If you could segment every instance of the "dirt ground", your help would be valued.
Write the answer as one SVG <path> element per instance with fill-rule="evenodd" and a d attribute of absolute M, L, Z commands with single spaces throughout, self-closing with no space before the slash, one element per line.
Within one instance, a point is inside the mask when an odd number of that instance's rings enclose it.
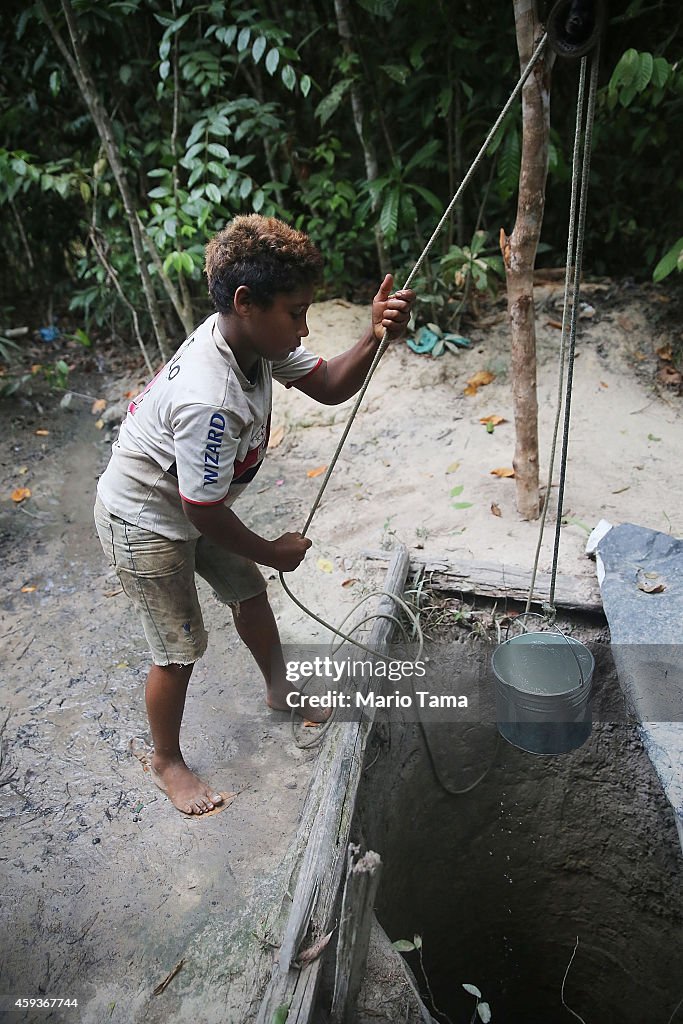
<path fill-rule="evenodd" d="M 95 480 L 106 463 L 111 437 L 91 411 L 92 399 L 104 398 L 113 417 L 146 376 L 141 368 L 116 366 L 101 357 L 98 370 L 72 378 L 80 392 L 64 410 L 53 397 L 21 395 L 0 402 L 0 549 L 1 553 L 0 654 L 4 668 L 0 807 L 3 826 L 1 1010 L 9 1020 L 241 1022 L 251 1017 L 250 993 L 241 989 L 239 952 L 219 942 L 281 862 L 294 830 L 316 756 L 294 745 L 288 721 L 265 708 L 257 671 L 206 586 L 201 589 L 211 645 L 193 677 L 183 733 L 187 758 L 221 791 L 239 794 L 221 814 L 190 822 L 174 811 L 144 773 L 148 736 L 143 697 L 147 655 L 144 637 L 103 558 L 91 521 Z M 364 552 L 386 550 L 399 538 L 417 555 L 468 558 L 531 568 L 538 527 L 516 516 L 513 480 L 492 475 L 492 469 L 511 466 L 514 442 L 504 306 L 492 304 L 471 331 L 472 349 L 434 359 L 395 345 L 383 359 L 309 533 L 314 545 L 290 585 L 323 619 L 337 624 L 360 598 L 382 582 Z M 682 441 L 680 388 L 662 384 L 669 346 L 680 342 L 665 294 L 598 283 L 585 290 L 586 316 L 580 322 L 560 572 L 591 576 L 595 567 L 583 554 L 588 531 L 601 517 L 683 535 L 683 479 L 676 469 Z M 327 465 L 351 405 L 323 409 L 296 392 L 277 388 L 273 416 L 273 450 L 236 510 L 252 528 L 270 537 L 302 526 L 322 478 L 312 472 Z M 560 284 L 547 283 L 538 288 L 539 400 L 543 477 L 555 406 Z M 309 348 L 327 357 L 342 350 L 360 334 L 369 311 L 340 301 L 327 301 L 311 310 Z M 327 641 L 326 631 L 288 600 L 272 572 L 271 597 L 285 642 Z M 13 1011 L 15 998 L 78 998 L 78 1009 Z M 467 379 L 482 369 L 496 377 L 472 396 L 464 393 Z M 555 512 L 552 508 L 540 569 L 550 568 Z M 181 960 L 184 966 L 161 995 L 151 993 Z M 505 419 L 490 434 L 479 420 L 492 414 Z M 242 927 L 259 935 L 264 923 L 250 915 Z M 32 494 L 19 503 L 10 496 L 19 486 Z"/>

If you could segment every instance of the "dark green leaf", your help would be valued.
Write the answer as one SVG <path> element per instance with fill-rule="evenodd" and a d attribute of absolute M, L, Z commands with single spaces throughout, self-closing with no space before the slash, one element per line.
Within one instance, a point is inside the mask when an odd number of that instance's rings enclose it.
<path fill-rule="evenodd" d="M 338 108 L 347 90 L 351 84 L 351 79 L 343 79 L 334 84 L 329 94 L 323 98 L 316 108 L 315 115 L 320 119 L 321 125 L 325 125 L 326 123 Z"/>
<path fill-rule="evenodd" d="M 252 49 L 252 57 L 257 64 L 261 59 L 265 51 L 267 44 L 265 36 L 261 35 L 255 39 Z"/>
<path fill-rule="evenodd" d="M 408 940 L 399 939 L 393 942 L 392 944 L 395 949 L 400 952 L 407 952 L 412 951 L 416 948 L 414 944 Z"/>
<path fill-rule="evenodd" d="M 400 64 L 382 64 L 379 67 L 389 78 L 400 85 L 404 85 L 410 77 L 410 70 L 406 65 Z"/>
<path fill-rule="evenodd" d="M 289 1010 L 289 1003 L 281 1005 L 274 1011 L 271 1024 L 286 1024 Z"/>
<path fill-rule="evenodd" d="M 398 221 L 399 195 L 398 190 L 394 189 L 385 198 L 380 215 L 380 227 L 386 239 L 389 241 L 393 240 L 397 230 Z"/>
<path fill-rule="evenodd" d="M 671 68 L 667 60 L 662 57 L 656 57 L 653 62 L 652 83 L 656 88 L 663 88 L 667 81 L 671 72 Z"/>
<path fill-rule="evenodd" d="M 639 92 L 642 92 L 648 85 L 652 77 L 654 62 L 652 54 L 645 52 L 640 54 L 638 71 L 636 78 L 636 85 Z"/>
<path fill-rule="evenodd" d="M 230 158 L 230 154 L 227 148 L 221 144 L 213 142 L 210 142 L 207 147 L 208 152 L 215 156 L 226 160 Z"/>
<path fill-rule="evenodd" d="M 657 282 L 661 281 L 676 269 L 680 257 L 683 252 L 683 236 L 677 240 L 677 242 L 668 251 L 658 263 L 653 272 L 653 280 Z"/>

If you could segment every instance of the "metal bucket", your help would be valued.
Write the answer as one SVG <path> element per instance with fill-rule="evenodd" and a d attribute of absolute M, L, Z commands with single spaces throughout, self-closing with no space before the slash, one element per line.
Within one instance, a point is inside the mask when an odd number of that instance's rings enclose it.
<path fill-rule="evenodd" d="M 581 746 L 591 734 L 592 720 L 590 701 L 595 660 L 589 649 L 579 641 L 559 633 L 527 632 L 508 639 L 497 647 L 492 658 L 492 666 L 496 679 L 496 702 L 498 729 L 501 735 L 513 745 L 531 753 L 542 754 L 556 754 L 568 752 Z"/>

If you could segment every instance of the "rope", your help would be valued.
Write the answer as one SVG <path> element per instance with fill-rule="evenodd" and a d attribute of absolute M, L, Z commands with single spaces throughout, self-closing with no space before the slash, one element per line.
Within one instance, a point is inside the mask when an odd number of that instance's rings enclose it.
<path fill-rule="evenodd" d="M 547 33 L 544 33 L 533 53 L 526 67 L 472 163 L 409 274 L 401 290 L 408 288 L 435 242 L 452 211 L 474 174 L 513 103 L 519 94 L 543 52 L 547 41 Z M 362 386 L 358 393 L 344 429 L 334 452 L 301 532 L 305 537 L 316 512 L 373 375 L 388 345 L 388 337 L 385 331 Z M 375 653 L 349 636 L 341 633 L 306 606 L 295 596 L 285 581 L 284 574 L 281 570 L 278 575 L 283 588 L 292 601 L 303 611 L 321 625 L 333 633 L 371 653 Z"/>
<path fill-rule="evenodd" d="M 571 190 L 567 250 L 565 265 L 565 279 L 558 378 L 558 391 L 545 496 L 542 508 L 538 538 L 532 570 L 530 587 L 524 614 L 529 614 L 534 591 L 545 525 L 550 499 L 558 434 L 563 402 L 564 374 L 566 355 L 567 325 L 571 279 L 570 271 L 575 242 L 576 208 L 578 193 L 580 148 L 585 90 L 585 79 L 587 58 L 581 59 L 577 101 L 577 106 L 571 181 Z"/>
<path fill-rule="evenodd" d="M 550 593 L 550 607 L 554 600 L 562 507 L 568 448 L 569 418 L 585 222 L 585 215 L 597 78 L 598 50 L 596 46 L 591 69 L 590 89 L 586 122 L 578 218 L 576 213 L 579 170 L 579 153 L 584 100 L 586 57 L 582 58 L 577 105 L 577 119 L 574 149 L 569 233 L 566 266 L 562 335 L 560 353 L 560 380 L 549 475 L 529 596 L 526 608 L 527 614 L 532 599 L 550 493 L 560 415 L 562 406 L 562 387 L 567 344 L 566 320 L 570 287 L 573 281 L 572 305 L 569 330 L 567 389 L 565 403 L 565 419 L 561 461 L 559 505 Z M 477 168 L 512 104 L 523 87 L 544 50 L 548 36 L 544 34 L 518 82 L 404 283 L 402 290 L 409 287 Z M 315 515 L 375 370 L 388 345 L 386 330 L 357 397 L 301 532 L 305 536 Z M 337 629 L 306 606 L 291 592 L 281 570 L 279 576 L 284 590 L 298 607 L 333 634 L 380 658 L 385 656 L 343 632 L 341 627 L 368 596 L 356 604 Z M 436 763 L 422 720 L 417 716 L 432 770 L 441 788 L 450 795 L 462 795 L 470 792 L 484 780 L 495 763 L 499 742 L 497 734 L 494 755 L 485 771 L 471 785 L 455 790 L 445 782 Z M 418 616 L 396 595 L 380 591 L 393 599 L 411 619 L 418 634 L 420 653 L 423 643 Z M 296 737 L 292 712 L 292 730 L 296 744 L 305 749 L 319 744 L 334 719 L 333 714 L 313 740 L 303 745 Z M 405 634 L 405 627 L 394 615 L 380 614 L 363 618 L 356 628 L 377 617 L 387 618 L 395 622 Z"/>
<path fill-rule="evenodd" d="M 559 426 L 563 404 L 565 410 L 559 478 L 558 503 L 548 603 L 543 606 L 547 617 L 552 621 L 555 615 L 554 601 L 558 566 L 563 504 L 567 465 L 574 363 L 583 255 L 587 198 L 599 57 L 599 45 L 593 50 L 587 109 L 583 129 L 587 56 L 581 59 L 579 82 L 577 94 L 577 108 L 572 170 L 572 177 L 558 380 L 558 395 L 546 489 L 541 516 L 529 592 L 525 609 L 528 614 L 532 601 L 550 498 Z M 567 365 L 567 378 L 564 384 L 565 361 Z M 581 139 L 583 133 L 583 154 L 581 159 Z"/>
<path fill-rule="evenodd" d="M 573 289 L 569 335 L 569 347 L 564 428 L 558 496 L 558 507 L 553 555 L 549 602 L 553 606 L 557 572 L 568 449 L 576 333 L 579 309 L 580 283 L 582 268 L 588 185 L 597 84 L 599 56 L 599 43 L 593 51 L 589 92 L 584 139 L 583 164 L 578 216 Z"/>

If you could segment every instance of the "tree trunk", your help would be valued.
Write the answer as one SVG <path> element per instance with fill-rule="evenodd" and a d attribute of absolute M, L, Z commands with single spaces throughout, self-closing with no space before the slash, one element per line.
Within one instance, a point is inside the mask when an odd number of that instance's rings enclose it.
<path fill-rule="evenodd" d="M 66 19 L 73 50 L 73 55 L 62 38 L 43 1 L 39 0 L 38 7 L 43 19 L 71 70 L 99 134 L 109 163 L 122 199 L 132 240 L 137 269 L 140 274 L 147 304 L 161 356 L 165 360 L 169 358 L 170 352 L 168 341 L 156 295 L 147 266 L 142 235 L 132 194 L 117 147 L 111 119 L 106 111 L 98 93 L 86 59 L 70 0 L 62 0 L 62 6 Z"/>
<path fill-rule="evenodd" d="M 523 519 L 537 519 L 540 511 L 539 490 L 538 416 L 536 377 L 536 346 L 533 292 L 533 269 L 543 218 L 548 159 L 550 79 L 551 58 L 547 50 L 536 65 L 522 91 L 523 134 L 517 216 L 512 234 L 508 237 L 501 228 L 501 246 L 506 270 L 508 309 L 511 328 L 511 371 L 516 442 L 513 463 L 515 471 L 517 508 Z M 535 0 L 513 0 L 517 41 L 521 70 L 525 68 L 542 33 Z"/>
<path fill-rule="evenodd" d="M 361 83 L 355 79 L 350 89 L 354 126 L 363 150 L 366 175 L 369 183 L 380 177 L 376 152 L 365 130 L 365 113 Z M 354 54 L 353 39 L 350 23 L 348 0 L 334 0 L 334 4 L 338 30 L 345 53 L 350 56 Z M 382 276 L 389 272 L 389 263 L 379 222 L 375 226 L 375 239 L 380 272 Z M 376 198 L 373 202 L 373 212 L 377 213 L 380 201 Z"/>

